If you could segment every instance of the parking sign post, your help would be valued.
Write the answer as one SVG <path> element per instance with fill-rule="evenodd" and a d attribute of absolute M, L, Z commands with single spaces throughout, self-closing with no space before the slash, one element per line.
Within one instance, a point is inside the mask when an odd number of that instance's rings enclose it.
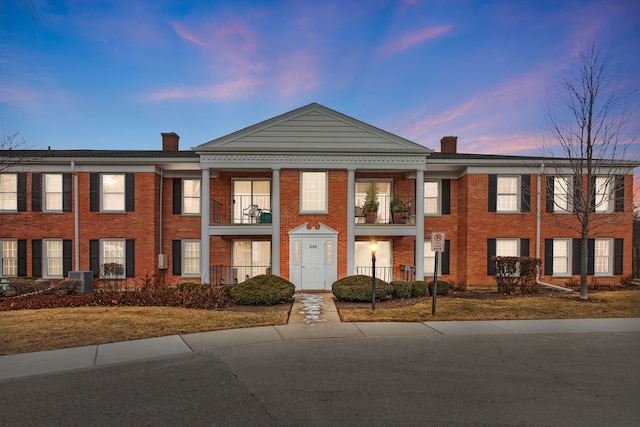
<path fill-rule="evenodd" d="M 435 316 L 436 314 L 436 306 L 438 285 L 438 265 L 439 253 L 444 252 L 445 240 L 445 233 L 441 232 L 432 232 L 431 241 L 431 248 L 435 253 L 434 278 L 433 282 L 434 282 L 432 294 L 432 315 Z"/>

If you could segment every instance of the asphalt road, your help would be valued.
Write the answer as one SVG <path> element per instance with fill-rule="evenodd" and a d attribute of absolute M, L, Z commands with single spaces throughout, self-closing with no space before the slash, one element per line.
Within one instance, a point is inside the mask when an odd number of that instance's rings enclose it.
<path fill-rule="evenodd" d="M 640 332 L 511 335 L 442 335 L 435 333 L 422 336 L 291 340 L 234 346 L 136 362 L 130 362 L 60 373 L 18 378 L 0 382 L 0 424 L 4 426 L 180 426 L 384 426 L 415 425 L 484 426 L 640 426 Z"/>

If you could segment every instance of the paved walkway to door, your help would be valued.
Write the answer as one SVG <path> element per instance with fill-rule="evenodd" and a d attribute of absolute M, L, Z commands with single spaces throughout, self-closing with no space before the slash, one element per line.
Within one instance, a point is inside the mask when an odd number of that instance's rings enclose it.
<path fill-rule="evenodd" d="M 332 292 L 297 292 L 294 297 L 294 301 L 290 315 L 288 325 L 322 326 L 329 324 L 340 324 L 340 319 L 334 301 Z"/>

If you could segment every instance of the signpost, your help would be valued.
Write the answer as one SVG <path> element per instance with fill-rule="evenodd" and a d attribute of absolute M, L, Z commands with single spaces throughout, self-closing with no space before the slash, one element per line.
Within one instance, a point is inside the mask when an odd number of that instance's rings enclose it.
<path fill-rule="evenodd" d="M 438 263 L 439 253 L 444 252 L 445 248 L 445 232 L 432 232 L 431 241 L 431 247 L 435 254 L 434 277 L 433 283 L 434 282 L 432 294 L 432 315 L 435 316 L 436 314 L 436 305 L 438 285 Z"/>

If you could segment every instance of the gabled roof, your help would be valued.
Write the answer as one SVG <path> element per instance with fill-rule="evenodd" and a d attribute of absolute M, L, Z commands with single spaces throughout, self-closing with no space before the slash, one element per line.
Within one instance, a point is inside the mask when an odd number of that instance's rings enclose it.
<path fill-rule="evenodd" d="M 281 152 L 288 153 L 359 153 L 430 154 L 433 150 L 315 103 L 313 103 L 203 144 L 193 148 L 194 152 L 203 153 L 213 152 L 224 153 L 236 152 L 269 153 Z"/>

